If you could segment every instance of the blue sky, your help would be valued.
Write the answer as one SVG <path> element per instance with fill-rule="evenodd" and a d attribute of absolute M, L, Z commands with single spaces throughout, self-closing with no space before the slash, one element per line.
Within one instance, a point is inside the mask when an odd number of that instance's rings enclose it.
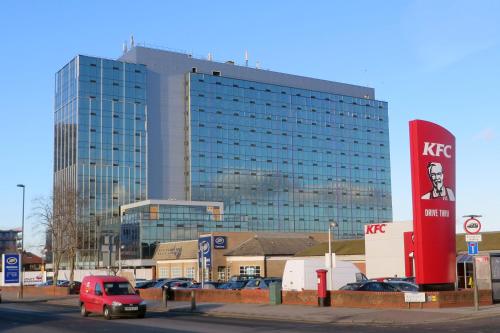
<path fill-rule="evenodd" d="M 408 220 L 412 218 L 411 204 L 408 120 L 423 119 L 439 123 L 455 134 L 457 139 L 457 217 L 471 213 L 483 214 L 484 230 L 500 230 L 500 178 L 496 171 L 500 169 L 500 1 L 272 1 L 237 2 L 233 1 L 85 1 L 13 1 L 0 3 L 0 89 L 2 121 L 0 125 L 0 203 L 0 228 L 19 227 L 21 218 L 21 191 L 15 185 L 22 182 L 27 185 L 26 215 L 30 215 L 32 198 L 50 194 L 52 179 L 54 73 L 78 53 L 113 58 L 120 56 L 123 42 L 133 34 L 137 42 L 191 52 L 205 57 L 210 51 L 216 60 L 233 60 L 242 63 L 247 48 L 251 65 L 259 61 L 262 68 L 330 80 L 371 86 L 376 89 L 376 98 L 389 102 L 391 158 L 394 220 Z M 41 230 L 32 218 L 26 221 L 27 246 L 34 250 L 41 242 Z"/>

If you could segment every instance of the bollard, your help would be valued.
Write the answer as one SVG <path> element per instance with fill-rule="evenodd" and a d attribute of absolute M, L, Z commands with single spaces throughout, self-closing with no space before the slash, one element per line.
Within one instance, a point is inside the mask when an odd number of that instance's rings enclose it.
<path fill-rule="evenodd" d="M 163 288 L 162 290 L 164 303 L 166 309 L 168 306 L 168 294 L 166 288 Z"/>
<path fill-rule="evenodd" d="M 193 289 L 191 292 L 191 311 L 195 311 L 196 309 L 196 303 L 195 292 Z"/>

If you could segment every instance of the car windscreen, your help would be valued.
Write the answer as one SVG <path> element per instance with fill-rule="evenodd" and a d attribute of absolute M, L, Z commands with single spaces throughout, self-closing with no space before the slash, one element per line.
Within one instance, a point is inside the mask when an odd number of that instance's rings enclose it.
<path fill-rule="evenodd" d="M 104 283 L 104 288 L 107 295 L 130 295 L 135 294 L 135 292 L 131 285 L 127 282 L 106 282 L 108 283 Z"/>

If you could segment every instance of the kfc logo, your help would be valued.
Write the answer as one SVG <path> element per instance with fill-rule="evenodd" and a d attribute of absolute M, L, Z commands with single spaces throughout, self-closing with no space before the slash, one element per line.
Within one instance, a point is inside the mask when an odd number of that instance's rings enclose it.
<path fill-rule="evenodd" d="M 424 146 L 423 155 L 428 156 L 433 156 L 438 157 L 442 154 L 447 158 L 451 158 L 451 156 L 450 152 L 452 148 L 452 146 L 450 145 L 438 144 L 439 143 L 424 142 Z"/>
<path fill-rule="evenodd" d="M 386 224 L 375 224 L 373 225 L 367 225 L 365 234 L 375 234 L 379 232 L 380 233 L 385 233 L 385 230 Z"/>

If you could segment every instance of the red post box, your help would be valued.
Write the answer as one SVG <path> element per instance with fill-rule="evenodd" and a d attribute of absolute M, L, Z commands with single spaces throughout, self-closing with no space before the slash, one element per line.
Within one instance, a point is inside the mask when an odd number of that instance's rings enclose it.
<path fill-rule="evenodd" d="M 326 306 L 327 286 L 326 275 L 328 271 L 325 269 L 318 269 L 317 271 L 316 269 L 317 277 L 317 281 L 318 301 L 318 306 L 322 307 Z"/>

